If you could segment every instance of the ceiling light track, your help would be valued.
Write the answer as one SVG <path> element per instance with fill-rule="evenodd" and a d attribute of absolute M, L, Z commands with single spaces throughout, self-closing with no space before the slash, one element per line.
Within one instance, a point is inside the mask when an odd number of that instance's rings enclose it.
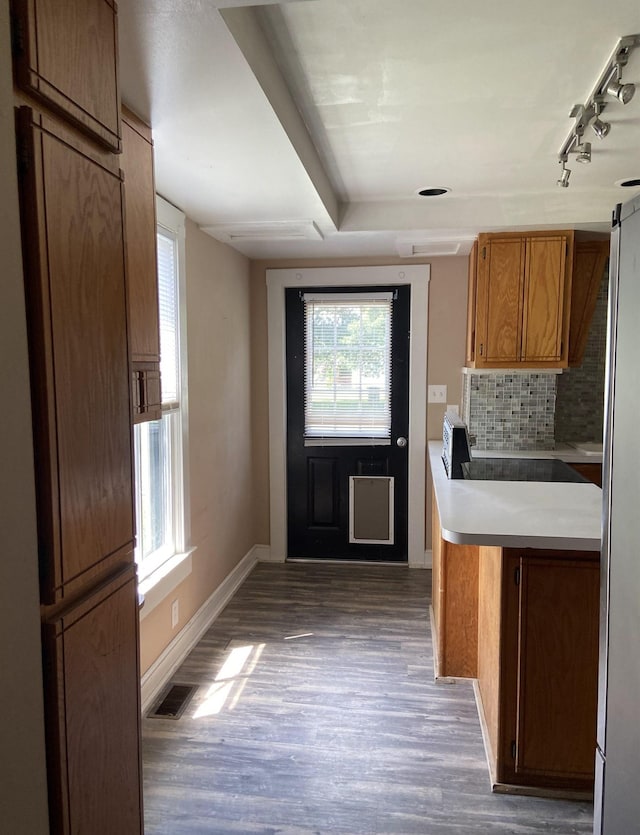
<path fill-rule="evenodd" d="M 622 71 L 628 62 L 630 54 L 640 45 L 640 33 L 621 38 L 601 75 L 584 105 L 576 104 L 568 115 L 575 120 L 573 127 L 567 136 L 558 153 L 558 162 L 563 166 L 557 185 L 564 188 L 568 188 L 571 171 L 567 166 L 570 154 L 574 154 L 577 162 L 587 164 L 591 162 L 591 143 L 584 140 L 585 131 L 589 126 L 598 139 L 602 140 L 610 133 L 611 123 L 602 120 L 600 116 L 609 104 L 617 102 L 627 105 L 631 100 L 635 92 L 635 84 L 622 82 Z"/>

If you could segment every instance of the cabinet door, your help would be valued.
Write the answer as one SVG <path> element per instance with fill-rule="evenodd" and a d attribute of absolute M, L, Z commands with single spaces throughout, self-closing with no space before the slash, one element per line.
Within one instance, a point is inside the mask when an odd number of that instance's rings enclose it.
<path fill-rule="evenodd" d="M 526 242 L 526 254 L 522 348 L 521 357 L 522 361 L 543 362 L 559 362 L 563 355 L 563 327 L 565 284 L 565 266 L 567 251 L 567 239 L 563 236 L 528 238 Z"/>
<path fill-rule="evenodd" d="M 140 704 L 138 646 L 138 616 L 135 568 L 131 567 L 81 602 L 43 627 L 43 641 L 45 653 L 45 701 L 47 708 L 48 769 L 52 831 L 63 833 L 142 833 L 140 742 Z"/>
<path fill-rule="evenodd" d="M 14 46 L 15 74 L 18 85 L 43 101 L 107 147 L 116 151 L 120 151 L 120 122 L 117 59 L 117 6 L 112 0 L 12 0 L 12 14 L 14 18 Z"/>
<path fill-rule="evenodd" d="M 465 361 L 467 366 L 471 366 L 475 363 L 476 353 L 475 347 L 476 331 L 477 278 L 478 266 L 478 242 L 475 240 L 469 258 L 468 291 L 467 304 L 468 302 L 467 315 L 466 354 Z"/>
<path fill-rule="evenodd" d="M 160 356 L 158 311 L 156 225 L 154 173 L 153 168 L 153 152 L 150 130 L 131 114 L 125 112 L 123 116 L 122 129 L 123 152 L 121 165 L 124 172 L 127 268 L 130 331 L 129 338 L 132 362 L 159 362 Z"/>
<path fill-rule="evenodd" d="M 518 635 L 517 664 L 510 674 L 516 697 L 511 704 L 506 725 L 513 733 L 511 745 L 513 758 L 509 782 L 554 785 L 589 789 L 593 782 L 596 736 L 599 598 L 599 563 L 592 558 L 541 557 L 510 558 L 510 569 L 520 581 L 512 586 L 512 596 L 517 599 L 517 619 L 511 623 Z"/>
<path fill-rule="evenodd" d="M 504 364 L 516 364 L 520 358 L 523 289 L 525 258 L 525 239 L 516 237 L 491 238 L 480 236 L 479 242 L 480 254 L 478 277 L 477 308 L 476 357 L 476 367 L 490 366 L 495 363 Z"/>
<path fill-rule="evenodd" d="M 19 112 L 21 159 L 20 187 L 35 434 L 42 602 L 53 603 L 81 587 L 93 576 L 113 570 L 115 563 L 130 561 L 134 533 L 129 379 L 121 181 L 116 157 L 107 153 L 91 154 L 84 145 L 71 146 L 72 137 L 24 107 Z"/>
<path fill-rule="evenodd" d="M 572 279 L 569 342 L 569 366 L 580 366 L 582 362 L 601 284 L 605 275 L 609 255 L 610 243 L 606 241 L 597 241 L 577 242 L 575 246 L 573 275 Z"/>

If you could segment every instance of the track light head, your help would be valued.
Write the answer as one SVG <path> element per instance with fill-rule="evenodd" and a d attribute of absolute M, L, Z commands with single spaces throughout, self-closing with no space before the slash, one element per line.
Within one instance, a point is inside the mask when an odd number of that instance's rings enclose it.
<path fill-rule="evenodd" d="M 585 164 L 591 163 L 591 142 L 582 142 L 577 144 L 574 150 L 576 154 L 576 161 Z"/>
<path fill-rule="evenodd" d="M 562 171 L 560 177 L 557 181 L 557 186 L 564 188 L 568 188 L 571 171 L 570 169 L 566 168 L 566 160 L 559 160 L 562 164 Z"/>
<path fill-rule="evenodd" d="M 628 104 L 632 99 L 635 93 L 635 84 L 629 83 L 624 84 L 618 79 L 612 81 L 607 85 L 606 92 L 607 94 L 615 98 L 624 105 Z"/>
<path fill-rule="evenodd" d="M 607 122 L 602 121 L 597 115 L 595 119 L 591 124 L 591 127 L 595 134 L 597 138 L 602 139 L 608 135 L 611 128 L 611 124 Z"/>

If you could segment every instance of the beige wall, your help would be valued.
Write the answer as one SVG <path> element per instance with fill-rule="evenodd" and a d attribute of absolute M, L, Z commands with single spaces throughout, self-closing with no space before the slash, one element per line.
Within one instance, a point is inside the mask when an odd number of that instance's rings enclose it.
<path fill-rule="evenodd" d="M 268 417 L 266 293 L 266 269 L 273 268 L 379 265 L 399 263 L 398 259 L 369 259 L 298 261 L 254 261 L 251 265 L 252 391 L 252 427 L 254 456 L 253 465 L 255 530 L 258 543 L 269 543 Z M 448 390 L 447 403 L 459 405 L 461 397 L 461 369 L 464 363 L 466 323 L 468 260 L 465 256 L 451 258 L 413 259 L 408 263 L 428 263 L 432 266 L 429 291 L 428 344 L 428 384 L 445 384 Z M 441 427 L 445 406 L 429 405 L 427 419 L 427 437 L 434 438 L 441 436 Z M 430 512 L 431 492 L 429 483 L 426 513 L 428 533 L 426 547 L 430 549 Z"/>
<path fill-rule="evenodd" d="M 146 670 L 257 541 L 252 512 L 251 379 L 250 283 L 248 259 L 202 232 L 191 221 L 186 222 L 186 260 L 189 414 L 189 473 L 191 520 L 191 544 L 195 547 L 192 574 L 143 620 L 141 626 L 141 671 Z M 176 630 L 171 628 L 171 602 L 179 600 L 180 620 Z"/>
<path fill-rule="evenodd" d="M 0 529 L 2 537 L 0 565 L 0 674 L 3 684 L 0 690 L 0 750 L 3 764 L 0 785 L 0 828 L 3 832 L 43 834 L 48 832 L 42 690 L 35 503 L 27 349 L 15 157 L 13 102 L 11 78 L 8 2 L 0 5 L 0 183 L 0 387 L 4 394 L 0 438 Z"/>

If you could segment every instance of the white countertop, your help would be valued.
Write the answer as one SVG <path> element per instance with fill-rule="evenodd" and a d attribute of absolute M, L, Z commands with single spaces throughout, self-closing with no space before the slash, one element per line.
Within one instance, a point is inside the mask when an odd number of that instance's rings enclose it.
<path fill-rule="evenodd" d="M 561 460 L 567 463 L 602 463 L 602 446 L 594 444 L 573 445 L 566 443 L 557 443 L 554 450 L 479 450 L 474 447 L 470 450 L 473 458 L 553 458 Z"/>
<path fill-rule="evenodd" d="M 441 459 L 442 441 L 429 441 L 428 448 L 430 465 L 444 539 L 456 544 L 498 545 L 504 547 L 525 547 L 570 550 L 601 550 L 601 534 L 602 490 L 592 483 L 519 482 L 448 479 Z"/>

